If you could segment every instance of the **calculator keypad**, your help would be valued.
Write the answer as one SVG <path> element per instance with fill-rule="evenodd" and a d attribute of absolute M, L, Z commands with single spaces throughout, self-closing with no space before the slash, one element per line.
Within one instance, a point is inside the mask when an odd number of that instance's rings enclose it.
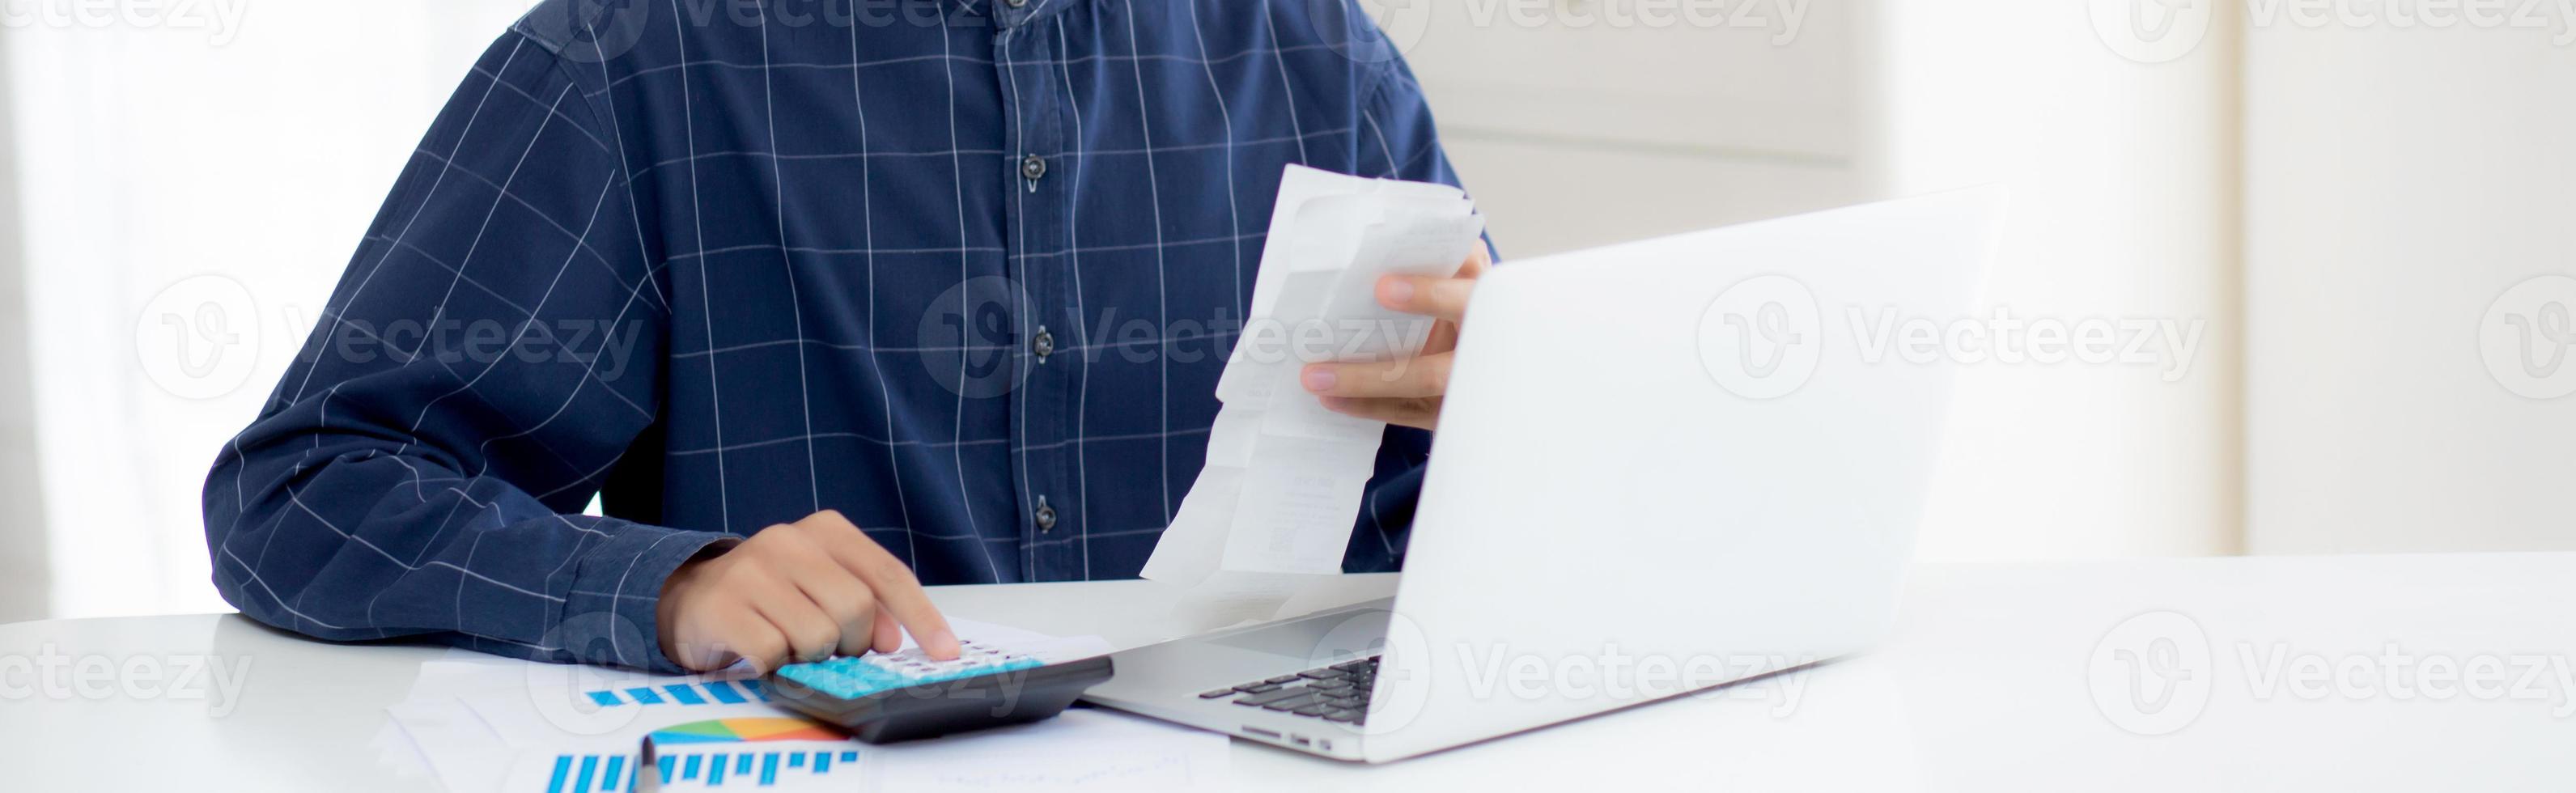
<path fill-rule="evenodd" d="M 785 665 L 776 674 L 828 695 L 848 699 L 862 697 L 883 691 L 1043 666 L 1045 662 L 1034 657 L 992 649 L 969 641 L 961 641 L 961 657 L 947 661 L 933 660 L 917 648 L 894 653 L 872 653 L 862 656 L 838 656 L 824 661 Z"/>

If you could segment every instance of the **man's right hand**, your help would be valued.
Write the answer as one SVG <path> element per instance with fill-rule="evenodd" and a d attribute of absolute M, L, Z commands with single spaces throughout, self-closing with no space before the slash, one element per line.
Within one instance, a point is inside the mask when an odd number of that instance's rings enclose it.
<path fill-rule="evenodd" d="M 772 526 L 727 550 L 683 564 L 667 579 L 656 611 L 661 647 L 666 657 L 689 669 L 709 672 L 745 658 L 764 673 L 787 663 L 820 660 L 829 656 L 896 651 L 906 630 L 933 659 L 954 659 L 960 652 L 959 642 L 910 569 L 835 511 L 826 510 L 791 524 Z"/>

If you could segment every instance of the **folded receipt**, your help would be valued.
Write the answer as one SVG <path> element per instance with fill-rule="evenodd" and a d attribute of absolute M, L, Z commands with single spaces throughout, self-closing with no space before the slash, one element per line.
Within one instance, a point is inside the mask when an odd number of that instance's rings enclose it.
<path fill-rule="evenodd" d="M 1400 360 L 1417 355 L 1433 324 L 1430 318 L 1388 310 L 1375 301 L 1375 285 L 1385 274 L 1450 277 L 1481 243 L 1484 222 L 1461 191 L 1444 185 L 1361 178 L 1290 165 L 1283 177 L 1260 264 L 1249 316 L 1216 389 L 1222 406 L 1209 435 L 1206 464 L 1142 572 L 1142 577 L 1190 588 L 1182 606 L 1201 610 L 1212 624 L 1270 616 L 1306 576 L 1338 574 L 1386 424 L 1331 412 L 1298 384 L 1303 366 L 1310 363 Z"/>

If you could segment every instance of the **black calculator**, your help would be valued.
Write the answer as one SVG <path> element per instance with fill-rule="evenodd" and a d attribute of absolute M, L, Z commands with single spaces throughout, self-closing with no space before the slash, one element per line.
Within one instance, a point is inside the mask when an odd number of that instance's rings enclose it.
<path fill-rule="evenodd" d="M 965 641 L 958 660 L 934 661 L 916 648 L 900 652 L 836 657 L 823 661 L 782 666 L 772 675 L 771 702 L 838 726 L 868 743 L 890 743 L 1043 720 L 1063 712 L 1088 688 L 1111 679 L 1115 668 L 1107 655 L 1050 664 L 1031 656 L 996 650 Z"/>

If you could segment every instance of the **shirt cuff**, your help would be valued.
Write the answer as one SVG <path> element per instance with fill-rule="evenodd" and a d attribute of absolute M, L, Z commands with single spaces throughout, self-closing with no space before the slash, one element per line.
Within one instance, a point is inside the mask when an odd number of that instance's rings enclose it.
<path fill-rule="evenodd" d="M 737 542 L 743 538 L 730 534 L 679 530 L 607 519 L 595 525 L 608 537 L 582 552 L 575 565 L 573 585 L 565 603 L 555 645 L 581 662 L 637 668 L 662 673 L 687 672 L 662 653 L 656 612 L 665 581 L 675 569 L 718 543 Z"/>

